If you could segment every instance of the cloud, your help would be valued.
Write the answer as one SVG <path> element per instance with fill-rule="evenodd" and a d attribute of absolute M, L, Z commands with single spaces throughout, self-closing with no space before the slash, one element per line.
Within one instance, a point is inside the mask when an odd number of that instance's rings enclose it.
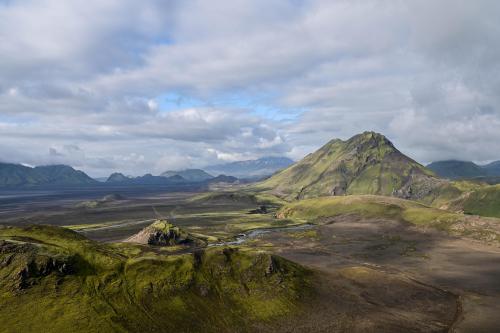
<path fill-rule="evenodd" d="M 128 1 L 81 1 L 30 0 L 0 2 L 0 152 L 4 159 L 21 163 L 38 164 L 59 162 L 76 165 L 94 175 L 103 175 L 118 169 L 129 174 L 160 172 L 165 168 L 197 167 L 220 161 L 276 155 L 299 158 L 334 137 L 346 138 L 365 130 L 377 130 L 387 135 L 406 153 L 424 162 L 442 158 L 456 158 L 480 161 L 499 159 L 500 85 L 500 24 L 498 20 L 500 5 L 494 0 L 468 1 L 285 1 L 242 0 Z M 184 102 L 166 106 L 165 95 L 171 95 Z M 191 100 L 200 101 L 189 106 Z"/>

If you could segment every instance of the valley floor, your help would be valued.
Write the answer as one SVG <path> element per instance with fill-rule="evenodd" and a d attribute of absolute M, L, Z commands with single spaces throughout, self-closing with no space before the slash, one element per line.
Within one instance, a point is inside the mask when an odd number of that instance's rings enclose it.
<path fill-rule="evenodd" d="M 332 219 L 326 223 L 315 227 L 306 232 L 292 232 L 263 234 L 250 243 L 257 248 L 266 247 L 271 251 L 298 263 L 333 275 L 340 270 L 353 267 L 361 267 L 400 276 L 445 290 L 460 296 L 459 300 L 461 309 L 453 328 L 455 332 L 497 332 L 499 328 L 498 317 L 500 310 L 500 248 L 475 241 L 447 236 L 440 232 L 432 230 L 424 230 L 395 221 L 380 219 L 365 219 L 352 215 Z M 381 299 L 388 296 L 383 288 L 378 293 Z"/>

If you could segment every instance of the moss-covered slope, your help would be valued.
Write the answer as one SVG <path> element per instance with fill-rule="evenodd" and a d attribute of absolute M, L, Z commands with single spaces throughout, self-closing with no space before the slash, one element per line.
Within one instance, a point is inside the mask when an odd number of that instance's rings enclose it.
<path fill-rule="evenodd" d="M 491 185 L 470 181 L 455 181 L 445 183 L 436 188 L 420 201 L 431 206 L 455 212 L 473 215 L 477 215 L 489 217 L 500 217 L 500 185 Z"/>
<path fill-rule="evenodd" d="M 263 328 L 268 320 L 295 312 L 301 299 L 309 290 L 309 271 L 279 257 L 263 253 L 227 248 L 216 248 L 192 254 L 169 256 L 141 252 L 139 247 L 125 244 L 117 245 L 97 244 L 71 231 L 55 227 L 38 226 L 25 228 L 0 228 L 0 332 L 219 332 L 250 331 L 257 325 Z"/>
<path fill-rule="evenodd" d="M 291 203 L 281 208 L 277 214 L 279 218 L 300 219 L 312 222 L 321 222 L 337 216 L 353 214 L 365 218 L 375 218 L 393 219 L 405 222 L 421 227 L 431 227 L 455 235 L 467 237 L 488 242 L 496 243 L 500 242 L 500 219 L 464 215 L 434 208 L 412 201 L 389 197 L 368 195 L 352 195 L 354 196 L 326 197 L 303 200 Z"/>
<path fill-rule="evenodd" d="M 419 199 L 429 194 L 432 190 L 443 182 L 437 178 L 423 166 L 399 152 L 388 139 L 378 133 L 366 132 L 355 136 L 346 141 L 338 140 L 331 141 L 314 153 L 308 155 L 304 159 L 257 185 L 258 189 L 268 189 L 288 199 L 298 199 L 322 196 L 353 194 L 364 194 L 391 195 L 406 198 Z"/>

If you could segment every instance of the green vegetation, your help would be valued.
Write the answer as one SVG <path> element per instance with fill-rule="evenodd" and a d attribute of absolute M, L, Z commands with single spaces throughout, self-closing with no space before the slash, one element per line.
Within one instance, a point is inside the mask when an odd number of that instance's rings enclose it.
<path fill-rule="evenodd" d="M 455 212 L 490 217 L 500 217 L 500 185 L 488 185 L 470 181 L 455 181 L 444 184 L 435 190 L 426 197 L 422 199 L 423 203 L 436 207 Z"/>
<path fill-rule="evenodd" d="M 364 132 L 346 141 L 332 140 L 317 151 L 307 156 L 302 160 L 268 179 L 255 185 L 254 189 L 259 190 L 264 193 L 271 193 L 289 201 L 316 197 L 348 195 L 383 195 L 415 200 L 434 207 L 470 214 L 493 217 L 500 217 L 500 186 L 488 185 L 472 181 L 449 181 L 437 178 L 431 171 L 401 153 L 382 135 L 371 132 Z M 465 168 L 471 166 L 466 163 L 456 162 Z"/>
<path fill-rule="evenodd" d="M 493 185 L 489 186 L 484 186 L 474 191 L 467 196 L 463 202 L 463 209 L 464 213 L 469 214 L 474 214 L 483 216 L 500 217 L 500 185 Z"/>
<path fill-rule="evenodd" d="M 355 215 L 365 218 L 381 218 L 394 219 L 422 227 L 432 227 L 456 235 L 464 236 L 489 242 L 500 242 L 500 219 L 474 217 L 429 207 L 415 202 L 396 198 L 378 196 L 365 195 L 357 196 L 327 197 L 303 200 L 291 203 L 281 208 L 277 217 L 320 223 L 331 218 L 343 215 Z"/>
<path fill-rule="evenodd" d="M 307 156 L 302 160 L 268 179 L 256 185 L 256 189 L 267 190 L 288 200 L 300 199 L 323 196 L 351 194 L 366 194 L 391 195 L 410 198 L 422 198 L 441 183 L 431 171 L 399 152 L 386 137 L 372 132 L 366 132 L 355 136 L 346 141 L 338 140 L 331 141 L 314 153 Z"/>
<path fill-rule="evenodd" d="M 293 238 L 298 239 L 307 238 L 311 239 L 315 239 L 318 238 L 318 234 L 317 230 L 307 230 L 303 231 L 298 231 L 288 232 L 287 234 Z"/>
<path fill-rule="evenodd" d="M 274 195 L 267 193 L 257 193 L 246 191 L 234 191 L 232 192 L 211 192 L 200 194 L 190 198 L 190 202 L 205 204 L 223 203 L 250 204 L 260 205 L 281 206 L 287 202 Z"/>
<path fill-rule="evenodd" d="M 0 228 L 0 320 L 3 332 L 215 332 L 230 332 L 257 327 L 262 329 L 275 318 L 280 318 L 300 310 L 300 300 L 309 292 L 311 273 L 303 268 L 280 257 L 246 249 L 226 248 L 215 248 L 184 255 L 164 255 L 152 253 L 149 248 L 130 244 L 101 244 L 93 242 L 74 232 L 63 228 L 44 226 L 35 226 L 24 228 Z"/>

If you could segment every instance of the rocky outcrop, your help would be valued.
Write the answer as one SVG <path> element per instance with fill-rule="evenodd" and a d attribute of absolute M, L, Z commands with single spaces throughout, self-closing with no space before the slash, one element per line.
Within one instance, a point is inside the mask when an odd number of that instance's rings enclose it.
<path fill-rule="evenodd" d="M 171 246 L 181 244 L 196 244 L 202 241 L 184 231 L 178 227 L 164 220 L 156 220 L 155 222 L 141 230 L 141 231 L 125 240 L 127 242 L 149 245 L 162 246 Z"/>
<path fill-rule="evenodd" d="M 49 252 L 43 246 L 39 246 L 29 243 L 16 242 L 0 240 L 0 269 L 8 268 L 10 272 L 9 281 L 13 290 L 20 290 L 28 288 L 32 285 L 37 284 L 39 279 L 54 274 L 58 276 L 62 276 L 70 274 L 74 271 L 73 266 L 75 260 L 71 256 L 53 255 Z"/>

